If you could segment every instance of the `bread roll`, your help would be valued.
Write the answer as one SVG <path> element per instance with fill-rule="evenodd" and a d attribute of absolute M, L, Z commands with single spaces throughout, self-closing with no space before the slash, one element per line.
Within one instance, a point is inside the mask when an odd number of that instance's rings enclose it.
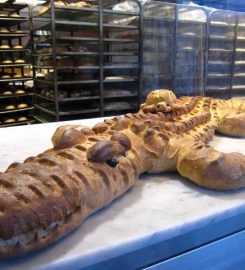
<path fill-rule="evenodd" d="M 16 13 L 12 13 L 11 16 L 12 17 L 22 17 L 20 15 Z"/>
<path fill-rule="evenodd" d="M 5 59 L 7 60 L 4 60 L 0 63 L 5 64 L 12 64 L 14 62 L 10 59 Z"/>
<path fill-rule="evenodd" d="M 17 90 L 15 90 L 15 94 L 25 94 L 26 93 L 25 90 L 19 89 Z"/>
<path fill-rule="evenodd" d="M 5 106 L 5 110 L 11 110 L 16 109 L 15 105 L 9 104 L 11 105 L 7 105 Z"/>
<path fill-rule="evenodd" d="M 17 59 L 14 61 L 17 65 L 17 63 L 22 64 L 20 63 L 25 63 L 25 60 L 23 59 Z"/>
<path fill-rule="evenodd" d="M 28 120 L 28 118 L 24 116 L 20 116 L 22 117 L 18 117 L 17 121 L 19 122 L 23 122 Z"/>
<path fill-rule="evenodd" d="M 1 79 L 8 79 L 12 77 L 9 75 L 3 75 L 2 74 Z"/>
<path fill-rule="evenodd" d="M 23 46 L 21 45 L 16 45 L 12 47 L 15 49 L 23 49 Z"/>
<path fill-rule="evenodd" d="M 5 90 L 5 92 L 4 90 L 2 94 L 5 95 L 12 95 L 13 93 L 13 92 L 9 90 Z"/>
<path fill-rule="evenodd" d="M 0 28 L 0 33 L 9 33 L 9 30 L 6 28 Z"/>
<path fill-rule="evenodd" d="M 11 47 L 9 45 L 5 44 L 3 45 L 2 46 L 1 44 L 0 49 L 9 49 Z"/>
<path fill-rule="evenodd" d="M 4 120 L 4 124 L 9 124 L 14 123 L 17 121 L 13 118 L 8 118 Z"/>
<path fill-rule="evenodd" d="M 15 78 L 22 78 L 22 75 L 20 74 L 16 74 L 12 77 Z"/>
<path fill-rule="evenodd" d="M 17 105 L 18 110 L 19 109 L 26 108 L 29 106 L 25 103 L 21 103 Z"/>

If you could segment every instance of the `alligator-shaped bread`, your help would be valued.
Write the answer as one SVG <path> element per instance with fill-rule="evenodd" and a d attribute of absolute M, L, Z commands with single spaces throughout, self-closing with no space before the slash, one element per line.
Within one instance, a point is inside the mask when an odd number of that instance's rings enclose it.
<path fill-rule="evenodd" d="M 78 226 L 88 215 L 105 206 L 132 187 L 143 172 L 152 173 L 170 171 L 177 171 L 183 176 L 203 187 L 222 190 L 239 188 L 245 186 L 245 156 L 237 153 L 220 153 L 206 143 L 213 137 L 215 131 L 236 136 L 245 136 L 245 100 L 219 100 L 206 97 L 183 97 L 177 100 L 172 91 L 162 90 L 155 90 L 149 94 L 145 103 L 141 105 L 141 110 L 137 113 L 114 118 L 97 124 L 92 128 L 76 125 L 67 125 L 58 128 L 52 138 L 54 147 L 35 157 L 29 157 L 22 163 L 12 163 L 6 171 L 0 174 L 0 258 L 22 255 L 45 246 L 59 239 Z"/>

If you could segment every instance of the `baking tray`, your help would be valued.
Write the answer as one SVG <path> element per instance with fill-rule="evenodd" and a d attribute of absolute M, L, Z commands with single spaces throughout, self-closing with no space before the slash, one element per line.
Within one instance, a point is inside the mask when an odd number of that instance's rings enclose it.
<path fill-rule="evenodd" d="M 0 94 L 0 99 L 4 99 L 15 98 L 24 97 L 31 96 L 34 94 L 32 93 L 25 93 L 23 94 L 17 94 L 3 95 Z"/>
<path fill-rule="evenodd" d="M 78 115 L 90 113 L 97 113 L 101 110 L 94 108 L 96 109 L 92 109 L 74 110 L 71 108 L 66 111 L 62 111 L 61 108 L 58 113 L 60 115 L 58 116 L 63 116 Z M 50 108 L 47 107 L 39 104 L 34 104 L 35 108 L 40 110 L 50 115 L 56 116 L 56 112 Z"/>
<path fill-rule="evenodd" d="M 0 62 L 0 68 L 8 68 L 23 67 L 30 66 L 33 64 L 29 63 L 17 64 L 14 63 L 10 64 L 1 64 Z"/>
<path fill-rule="evenodd" d="M 71 98 L 73 97 L 63 98 L 59 98 L 57 99 L 61 102 L 65 102 L 80 101 L 95 100 L 99 100 L 100 98 L 100 96 L 95 96 L 89 95 L 91 96 L 83 96 L 77 97 Z M 48 98 L 44 96 L 37 94 L 34 95 L 36 96 L 43 99 L 47 100 L 52 101 L 54 102 L 55 100 L 51 98 Z"/>
<path fill-rule="evenodd" d="M 31 77 L 24 77 L 20 78 L 16 78 L 4 79 L 0 79 L 0 82 L 13 82 L 24 81 L 28 81 L 34 79 Z"/>
<path fill-rule="evenodd" d="M 0 33 L 0 38 L 7 39 L 16 39 L 21 37 L 25 37 L 30 35 L 30 32 L 20 33 L 16 33 L 12 32 L 10 33 Z"/>
<path fill-rule="evenodd" d="M 29 106 L 29 107 L 21 109 L 6 110 L 0 110 L 0 115 L 13 113 L 20 112 L 29 111 L 35 108 L 33 106 Z"/>
<path fill-rule="evenodd" d="M 14 49 L 8 48 L 10 49 L 0 49 L 0 52 L 4 53 L 7 52 L 20 52 L 31 51 L 31 49 L 26 48 L 18 49 Z"/>
<path fill-rule="evenodd" d="M 13 17 L 4 17 L 0 16 L 0 22 L 1 26 L 11 27 L 15 25 L 17 25 L 21 23 L 26 22 L 30 19 L 29 18 L 23 17 L 17 17 L 19 18 Z"/>

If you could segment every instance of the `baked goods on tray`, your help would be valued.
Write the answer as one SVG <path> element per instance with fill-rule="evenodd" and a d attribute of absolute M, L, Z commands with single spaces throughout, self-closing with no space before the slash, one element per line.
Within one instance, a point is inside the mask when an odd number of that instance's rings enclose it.
<path fill-rule="evenodd" d="M 6 59 L 2 61 L 1 64 L 12 64 L 14 62 L 10 59 Z"/>
<path fill-rule="evenodd" d="M 16 45 L 12 47 L 15 49 L 21 49 L 25 48 L 21 45 Z"/>
<path fill-rule="evenodd" d="M 9 45 L 5 44 L 4 44 L 0 46 L 0 49 L 9 49 L 11 47 Z"/>
<path fill-rule="evenodd" d="M 239 136 L 245 136 L 245 100 L 220 100 L 204 97 L 183 97 L 177 100 L 173 92 L 165 90 L 157 90 L 150 93 L 138 113 L 117 117 L 97 124 L 92 128 L 79 125 L 66 125 L 58 128 L 52 138 L 53 148 L 46 151 L 35 157 L 29 157 L 22 163 L 13 163 L 0 177 L 0 254 L 1 258 L 21 255 L 45 246 L 57 240 L 78 226 L 87 216 L 106 205 L 125 192 L 133 186 L 142 172 L 152 173 L 176 170 L 182 175 L 199 185 L 208 188 L 221 190 L 241 188 L 245 186 L 245 156 L 237 153 L 221 153 L 207 144 L 216 130 L 228 134 Z"/>
<path fill-rule="evenodd" d="M 16 64 L 20 64 L 25 63 L 25 60 L 23 59 L 16 59 L 15 62 Z"/>

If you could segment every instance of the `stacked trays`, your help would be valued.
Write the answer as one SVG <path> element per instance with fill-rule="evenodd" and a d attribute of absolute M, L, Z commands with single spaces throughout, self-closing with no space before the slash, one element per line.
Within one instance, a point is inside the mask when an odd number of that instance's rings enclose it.
<path fill-rule="evenodd" d="M 238 96 L 239 97 L 245 97 L 245 14 L 243 13 L 237 13 L 236 22 L 237 22 L 236 31 L 235 49 L 234 66 L 234 75 L 232 89 L 232 94 L 231 92 L 232 97 Z"/>
<path fill-rule="evenodd" d="M 206 89 L 206 95 L 213 97 L 226 98 L 231 98 L 231 91 L 233 83 L 233 70 L 235 46 L 236 19 L 236 13 L 227 11 L 220 10 L 210 11 L 208 20 L 209 26 L 209 37 L 208 64 L 207 68 Z"/>
<path fill-rule="evenodd" d="M 7 2 L 0 5 L 0 24 L 1 22 L 0 31 L 0 127 L 27 124 L 32 123 L 31 112 L 33 108 L 32 103 L 32 93 L 27 83 L 32 80 L 31 73 L 30 54 L 31 50 L 27 48 L 28 38 L 30 34 L 29 11 L 26 5 L 14 4 Z"/>
<path fill-rule="evenodd" d="M 57 121 L 123 114 L 134 111 L 138 108 L 140 100 L 140 93 L 139 89 L 140 81 L 140 48 L 139 44 L 140 30 L 140 10 L 139 5 L 135 4 L 136 12 L 119 11 L 120 6 L 114 6 L 119 1 L 99 1 L 68 2 L 48 2 L 41 6 L 34 7 L 32 11 L 32 33 L 35 97 L 35 118 L 41 122 Z"/>
<path fill-rule="evenodd" d="M 143 73 L 142 77 L 143 91 L 144 96 L 153 89 L 163 88 L 170 89 L 175 92 L 177 96 L 188 95 L 202 95 L 204 91 L 204 69 L 206 58 L 206 52 L 207 44 L 206 40 L 207 30 L 207 12 L 203 9 L 190 6 L 178 5 L 156 2 L 151 2 L 144 7 L 144 31 L 143 36 L 144 40 L 143 57 Z"/>
<path fill-rule="evenodd" d="M 206 94 L 209 96 L 223 98 L 229 98 L 239 96 L 245 96 L 245 15 L 242 13 L 233 12 L 221 10 L 210 11 L 208 22 L 209 20 L 209 44 L 207 74 L 207 83 Z"/>

